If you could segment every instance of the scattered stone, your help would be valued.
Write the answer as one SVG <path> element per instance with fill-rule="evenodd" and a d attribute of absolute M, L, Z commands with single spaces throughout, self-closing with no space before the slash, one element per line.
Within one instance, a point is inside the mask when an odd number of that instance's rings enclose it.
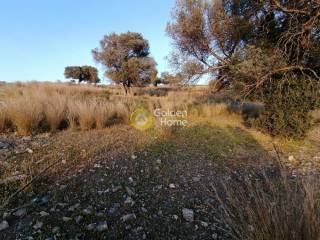
<path fill-rule="evenodd" d="M 149 212 L 148 211 L 146 208 L 142 207 L 141 206 L 141 211 L 145 213 Z"/>
<path fill-rule="evenodd" d="M 205 228 L 209 226 L 210 225 L 206 222 L 202 221 L 200 222 L 201 226 L 205 227 Z"/>
<path fill-rule="evenodd" d="M 132 161 L 133 160 L 137 159 L 137 156 L 133 155 L 131 157 Z"/>
<path fill-rule="evenodd" d="M 68 217 L 64 217 L 61 219 L 65 222 L 68 222 L 72 220 L 72 218 Z"/>
<path fill-rule="evenodd" d="M 176 215 L 174 215 L 172 216 L 174 220 L 178 220 L 179 217 Z"/>
<path fill-rule="evenodd" d="M 130 183 L 133 183 L 134 181 L 132 177 L 129 177 L 128 179 Z"/>
<path fill-rule="evenodd" d="M 169 184 L 169 188 L 171 189 L 175 189 L 176 188 L 175 184 L 171 184 L 173 183 Z"/>
<path fill-rule="evenodd" d="M 2 231 L 10 227 L 9 226 L 9 225 L 7 221 L 2 221 L 0 224 L 0 231 Z"/>
<path fill-rule="evenodd" d="M 27 178 L 27 175 L 21 174 L 19 175 L 11 176 L 4 179 L 5 180 L 0 180 L 0 185 L 11 183 L 23 180 L 23 179 Z"/>
<path fill-rule="evenodd" d="M 292 155 L 288 157 L 289 162 L 290 161 L 294 161 L 295 160 L 294 155 L 293 157 Z"/>
<path fill-rule="evenodd" d="M 250 226 L 248 227 L 250 232 L 254 232 L 255 230 L 255 229 L 252 225 L 248 225 Z"/>
<path fill-rule="evenodd" d="M 67 162 L 65 159 L 61 161 L 62 164 L 66 164 Z"/>
<path fill-rule="evenodd" d="M 113 186 L 112 188 L 112 192 L 114 192 L 114 193 L 122 189 L 122 187 L 120 186 Z"/>
<path fill-rule="evenodd" d="M 136 219 L 136 215 L 134 214 L 129 214 L 122 216 L 121 219 L 124 223 L 125 222 Z"/>
<path fill-rule="evenodd" d="M 22 208 L 18 210 L 13 213 L 14 216 L 17 217 L 21 218 L 25 216 L 27 213 L 26 209 L 24 208 Z"/>
<path fill-rule="evenodd" d="M 38 230 L 42 228 L 43 224 L 43 222 L 37 221 L 35 225 L 34 224 L 33 229 Z"/>
<path fill-rule="evenodd" d="M 0 149 L 5 149 L 9 148 L 10 144 L 6 142 L 0 142 Z"/>
<path fill-rule="evenodd" d="M 75 204 L 69 207 L 68 210 L 69 212 L 73 212 L 78 208 L 80 207 L 80 203 L 76 203 L 78 204 Z"/>
<path fill-rule="evenodd" d="M 45 217 L 50 215 L 50 214 L 44 211 L 42 211 L 39 213 L 41 217 Z"/>
<path fill-rule="evenodd" d="M 52 229 L 52 233 L 55 234 L 59 233 L 60 232 L 60 228 L 59 227 L 55 227 Z"/>
<path fill-rule="evenodd" d="M 125 187 L 126 191 L 127 192 L 129 196 L 133 196 L 134 195 L 134 191 L 128 187 Z"/>
<path fill-rule="evenodd" d="M 108 214 L 112 216 L 118 215 L 116 214 L 118 213 L 120 208 L 120 204 L 118 203 L 113 203 L 111 208 L 109 209 Z"/>
<path fill-rule="evenodd" d="M 197 176 L 198 177 L 193 177 L 192 180 L 194 182 L 200 182 L 201 178 Z"/>
<path fill-rule="evenodd" d="M 215 232 L 213 235 L 212 233 L 212 239 L 216 240 L 217 238 L 218 240 L 218 236 Z"/>
<path fill-rule="evenodd" d="M 91 208 L 87 208 L 82 211 L 84 213 L 82 214 L 88 215 L 92 215 L 92 209 Z"/>
<path fill-rule="evenodd" d="M 103 217 L 105 214 L 102 212 L 100 212 L 95 214 L 97 215 L 95 216 L 99 217 Z"/>
<path fill-rule="evenodd" d="M 195 221 L 194 220 L 194 211 L 191 209 L 184 208 L 182 211 L 183 217 L 186 221 L 191 222 Z"/>
<path fill-rule="evenodd" d="M 156 163 L 160 165 L 162 162 L 159 158 L 158 160 L 157 158 Z"/>
<path fill-rule="evenodd" d="M 99 164 L 94 164 L 94 168 L 101 168 L 101 165 Z"/>
<path fill-rule="evenodd" d="M 91 231 L 95 229 L 96 225 L 96 223 L 92 223 L 92 224 L 87 225 L 86 229 L 89 231 Z"/>
<path fill-rule="evenodd" d="M 98 224 L 96 228 L 97 231 L 100 232 L 106 231 L 108 228 L 107 222 L 105 221 L 103 222 L 98 223 Z"/>
<path fill-rule="evenodd" d="M 12 215 L 10 213 L 6 212 L 4 212 L 3 217 L 3 219 L 6 219 L 10 217 Z"/>
<path fill-rule="evenodd" d="M 22 138 L 22 141 L 31 141 L 32 140 L 31 136 L 26 136 Z"/>
<path fill-rule="evenodd" d="M 27 148 L 26 151 L 27 152 L 30 154 L 34 153 L 33 152 L 33 150 L 29 148 Z"/>
<path fill-rule="evenodd" d="M 76 217 L 75 220 L 77 224 L 81 223 L 81 222 L 83 219 L 84 218 L 80 215 Z"/>
<path fill-rule="evenodd" d="M 126 204 L 132 206 L 135 204 L 135 203 L 131 197 L 129 195 L 124 202 L 124 204 Z"/>
<path fill-rule="evenodd" d="M 50 201 L 51 197 L 50 195 L 46 195 L 42 197 L 39 202 L 39 205 L 44 205 L 48 203 Z"/>

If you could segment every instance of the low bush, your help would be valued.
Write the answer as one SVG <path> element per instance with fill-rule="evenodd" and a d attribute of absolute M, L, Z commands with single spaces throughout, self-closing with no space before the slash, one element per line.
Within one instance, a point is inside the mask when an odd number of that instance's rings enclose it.
<path fill-rule="evenodd" d="M 264 87 L 264 91 L 258 91 L 254 97 L 264 102 L 265 104 L 265 110 L 253 124 L 259 128 L 268 132 L 272 135 L 279 135 L 287 137 L 302 138 L 306 136 L 307 132 L 312 127 L 312 111 L 316 109 L 319 95 L 319 86 L 315 85 L 312 80 L 308 81 L 305 77 L 292 75 L 283 80 L 281 86 L 273 82 L 268 82 Z"/>

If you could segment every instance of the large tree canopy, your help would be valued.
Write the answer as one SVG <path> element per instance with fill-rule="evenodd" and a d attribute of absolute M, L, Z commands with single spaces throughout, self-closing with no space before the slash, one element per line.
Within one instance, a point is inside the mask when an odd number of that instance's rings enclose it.
<path fill-rule="evenodd" d="M 128 33 L 117 34 L 113 33 L 105 36 L 100 42 L 100 47 L 93 50 L 93 55 L 95 60 L 103 65 L 106 69 L 105 75 L 118 84 L 123 84 L 124 87 L 137 86 L 142 86 L 153 82 L 157 75 L 156 64 L 153 58 L 149 56 L 150 54 L 148 41 L 139 33 L 127 32 Z"/>
<path fill-rule="evenodd" d="M 171 61 L 181 75 L 182 82 L 189 83 L 195 82 L 206 74 L 216 79 L 217 89 L 221 89 L 220 85 L 227 80 L 241 97 L 263 102 L 266 106 L 266 111 L 258 123 L 273 134 L 281 133 L 301 137 L 312 124 L 308 113 L 320 105 L 319 95 L 320 85 L 320 0 L 314 0 L 178 0 L 173 13 L 173 21 L 168 24 L 167 31 L 174 41 L 177 50 L 172 54 Z"/>
<path fill-rule="evenodd" d="M 69 79 L 78 80 L 79 83 L 82 82 L 94 83 L 95 84 L 100 82 L 100 80 L 98 76 L 98 71 L 95 67 L 89 66 L 69 66 L 65 68 L 65 72 L 64 73 L 65 77 Z"/>
<path fill-rule="evenodd" d="M 176 49 L 171 59 L 173 63 L 184 76 L 185 81 L 190 82 L 196 81 L 205 74 L 213 74 L 220 77 L 220 81 L 228 75 L 223 74 L 233 62 L 233 58 L 236 54 L 244 57 L 246 47 L 252 45 L 261 49 L 270 49 L 266 52 L 272 55 L 276 55 L 278 59 L 275 69 L 264 76 L 259 75 L 259 79 L 255 79 L 255 86 L 261 84 L 261 80 L 267 79 L 267 75 L 280 71 L 289 71 L 298 69 L 316 77 L 314 73 L 319 73 L 319 66 L 320 52 L 319 48 L 320 32 L 319 20 L 320 16 L 320 2 L 316 0 L 268 0 L 264 1 L 258 0 L 178 0 L 173 13 L 173 21 L 168 24 L 167 31 L 174 41 Z"/>

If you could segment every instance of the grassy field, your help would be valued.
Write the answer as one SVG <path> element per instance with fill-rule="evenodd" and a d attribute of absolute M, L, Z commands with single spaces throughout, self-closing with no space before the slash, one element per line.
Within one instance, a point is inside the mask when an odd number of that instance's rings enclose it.
<path fill-rule="evenodd" d="M 79 85 L 30 83 L 26 84 L 0 84 L 0 183 L 0 221 L 8 223 L 9 227 L 0 232 L 0 239 L 44 239 L 48 238 L 63 239 L 320 239 L 319 190 L 318 171 L 320 164 L 319 126 L 315 126 L 304 141 L 275 138 L 244 125 L 241 116 L 228 111 L 228 93 L 212 94 L 206 87 L 166 88 L 133 88 L 131 94 L 126 96 L 120 87 L 95 87 Z M 143 108 L 152 113 L 156 109 L 176 111 L 187 111 L 187 126 L 164 126 L 156 119 L 152 127 L 142 132 L 131 126 L 130 116 L 136 109 Z"/>

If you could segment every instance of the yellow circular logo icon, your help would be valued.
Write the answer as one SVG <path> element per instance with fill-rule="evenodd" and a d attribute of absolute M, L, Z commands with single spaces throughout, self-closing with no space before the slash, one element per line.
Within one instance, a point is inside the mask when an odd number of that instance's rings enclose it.
<path fill-rule="evenodd" d="M 132 126 L 139 130 L 144 130 L 148 129 L 153 125 L 154 119 L 153 115 L 147 110 L 143 108 L 138 108 L 131 114 L 130 121 Z"/>

